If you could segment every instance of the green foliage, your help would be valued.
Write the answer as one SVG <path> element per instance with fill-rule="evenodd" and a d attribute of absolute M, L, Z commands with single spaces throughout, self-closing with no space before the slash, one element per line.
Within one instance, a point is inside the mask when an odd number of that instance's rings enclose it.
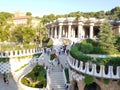
<path fill-rule="evenodd" d="M 28 86 L 29 86 L 30 83 L 29 80 L 27 80 L 24 76 L 21 80 L 22 83 Z"/>
<path fill-rule="evenodd" d="M 94 79 L 92 78 L 94 77 L 90 76 L 86 75 L 84 79 L 84 82 L 88 85 L 92 84 Z"/>
<path fill-rule="evenodd" d="M 12 31 L 12 41 L 19 43 L 29 44 L 29 43 L 34 41 L 36 33 L 37 32 L 33 29 L 29 27 L 26 27 L 21 25 L 17 27 L 16 28 L 16 29 Z"/>
<path fill-rule="evenodd" d="M 104 24 L 103 22 L 100 28 L 99 38 L 98 41 L 100 46 L 103 51 L 104 49 L 104 54 L 115 54 L 116 52 L 116 47 L 114 46 L 115 40 L 114 36 L 113 35 L 112 29 L 109 23 L 107 22 L 109 21 L 104 21 Z"/>
<path fill-rule="evenodd" d="M 116 36 L 115 39 L 116 37 L 116 43 L 115 44 L 119 52 L 120 52 L 120 36 Z"/>
<path fill-rule="evenodd" d="M 93 47 L 92 44 L 86 42 L 82 42 L 78 48 L 80 51 L 86 53 L 84 54 L 91 53 L 93 51 Z"/>
<path fill-rule="evenodd" d="M 0 62 L 8 62 L 9 60 L 9 58 L 0 58 Z"/>
<path fill-rule="evenodd" d="M 34 69 L 31 71 L 33 72 L 31 72 L 21 79 L 21 82 L 26 85 L 32 87 L 41 88 L 46 87 L 46 73 L 44 67 L 40 65 L 36 65 Z"/>
<path fill-rule="evenodd" d="M 83 42 L 85 43 L 87 42 L 85 41 L 82 42 L 82 43 L 79 44 L 78 42 L 75 46 L 71 47 L 70 53 L 72 57 L 78 60 L 85 62 L 90 61 L 97 64 L 97 65 L 101 65 L 102 64 L 106 66 L 110 66 L 109 65 L 116 67 L 116 66 L 120 66 L 120 57 L 114 57 L 100 58 L 96 58 L 96 60 L 94 60 L 94 59 L 90 57 L 85 55 L 85 53 L 84 55 L 82 51 L 81 53 L 81 50 L 80 45 L 82 44 L 83 46 Z M 84 46 L 83 50 L 85 48 Z M 99 51 L 99 48 L 98 49 Z M 79 51 L 79 49 L 80 49 L 80 50 Z M 89 51 L 89 50 L 88 49 L 88 51 Z M 116 71 L 116 70 L 115 69 L 115 71 Z"/>
<path fill-rule="evenodd" d="M 117 84 L 120 86 L 120 79 Z"/>
<path fill-rule="evenodd" d="M 50 60 L 53 60 L 56 56 L 56 54 L 54 53 L 52 54 L 50 54 Z"/>
<path fill-rule="evenodd" d="M 30 12 L 26 12 L 27 17 L 28 16 L 32 16 L 32 13 Z"/>
<path fill-rule="evenodd" d="M 71 47 L 70 53 L 72 57 L 73 57 L 78 60 L 85 62 L 86 62 L 93 59 L 94 58 L 92 58 L 88 56 L 87 56 L 78 50 L 78 48 L 76 44 L 75 46 Z"/>
<path fill-rule="evenodd" d="M 116 66 L 120 66 L 120 57 L 110 57 L 106 58 L 96 58 L 96 63 L 106 65 L 108 66 L 109 65 L 116 67 Z"/>
<path fill-rule="evenodd" d="M 39 24 L 36 29 L 37 29 L 37 40 L 40 44 L 40 47 L 42 47 L 42 42 L 44 38 L 48 32 L 47 28 L 42 24 L 44 23 L 39 23 Z"/>
<path fill-rule="evenodd" d="M 109 84 L 109 81 L 111 80 L 107 79 L 103 79 L 103 81 L 105 84 Z"/>
<path fill-rule="evenodd" d="M 100 19 L 106 18 L 110 20 L 120 20 L 120 7 L 116 7 L 110 10 L 105 12 L 105 11 L 91 12 L 78 12 L 80 11 L 75 12 L 71 12 L 67 14 L 61 15 L 57 15 L 55 16 L 54 14 L 44 15 L 42 18 L 42 22 L 45 24 L 50 22 L 51 20 L 51 22 L 56 19 L 59 18 L 75 17 L 76 17 L 77 20 L 82 16 L 86 18 L 94 17 Z"/>
<path fill-rule="evenodd" d="M 49 49 L 52 45 L 53 47 L 53 40 L 51 38 L 47 44 L 47 46 Z"/>
<path fill-rule="evenodd" d="M 90 39 L 85 39 L 87 40 L 83 40 L 78 46 L 79 51 L 80 51 L 86 54 L 102 54 L 104 50 L 100 48 L 98 42 L 94 40 Z"/>
<path fill-rule="evenodd" d="M 68 68 L 66 68 L 64 69 L 67 82 L 68 83 L 70 83 L 69 76 L 69 72 Z"/>

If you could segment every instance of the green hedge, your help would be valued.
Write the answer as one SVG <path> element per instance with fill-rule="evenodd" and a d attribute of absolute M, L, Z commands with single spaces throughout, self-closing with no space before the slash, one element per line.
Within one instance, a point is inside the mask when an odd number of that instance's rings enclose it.
<path fill-rule="evenodd" d="M 66 68 L 64 69 L 67 82 L 68 83 L 70 83 L 69 76 L 69 72 L 68 68 Z"/>
<path fill-rule="evenodd" d="M 8 62 L 9 60 L 9 58 L 0 58 L 0 62 Z"/>
<path fill-rule="evenodd" d="M 89 56 L 87 56 L 78 50 L 78 48 L 75 44 L 75 46 L 71 47 L 70 53 L 72 57 L 76 59 L 81 61 L 86 62 L 90 60 L 91 60 L 92 62 L 93 58 Z"/>

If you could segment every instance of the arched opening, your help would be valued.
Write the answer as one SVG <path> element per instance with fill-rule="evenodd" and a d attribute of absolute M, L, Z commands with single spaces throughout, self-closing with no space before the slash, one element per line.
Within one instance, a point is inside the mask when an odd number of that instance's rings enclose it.
<path fill-rule="evenodd" d="M 77 84 L 77 82 L 75 82 L 74 85 L 74 90 L 79 90 Z"/>
<path fill-rule="evenodd" d="M 89 85 L 85 85 L 85 86 L 84 90 L 101 90 L 100 86 L 98 85 L 94 82 L 95 83 L 93 83 Z"/>

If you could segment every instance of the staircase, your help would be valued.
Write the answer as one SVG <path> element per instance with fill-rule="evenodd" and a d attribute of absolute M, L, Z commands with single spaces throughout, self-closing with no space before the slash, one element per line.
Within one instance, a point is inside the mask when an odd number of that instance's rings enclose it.
<path fill-rule="evenodd" d="M 62 40 L 60 39 L 53 39 L 52 37 L 53 41 L 53 45 L 62 45 Z"/>
<path fill-rule="evenodd" d="M 53 90 L 51 89 L 58 90 L 65 90 L 65 82 L 63 73 L 60 68 L 59 66 L 54 66 L 49 75 L 48 74 L 49 80 L 49 90 Z"/>

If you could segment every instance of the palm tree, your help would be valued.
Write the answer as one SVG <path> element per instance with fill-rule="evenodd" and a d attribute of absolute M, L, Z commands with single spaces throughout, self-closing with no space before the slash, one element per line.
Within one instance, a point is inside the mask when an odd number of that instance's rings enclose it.
<path fill-rule="evenodd" d="M 44 23 L 39 23 L 37 27 L 37 38 L 40 43 L 40 47 L 42 47 L 42 41 L 45 36 L 46 38 L 47 33 L 48 35 L 48 31 L 47 28 L 42 24 Z"/>

